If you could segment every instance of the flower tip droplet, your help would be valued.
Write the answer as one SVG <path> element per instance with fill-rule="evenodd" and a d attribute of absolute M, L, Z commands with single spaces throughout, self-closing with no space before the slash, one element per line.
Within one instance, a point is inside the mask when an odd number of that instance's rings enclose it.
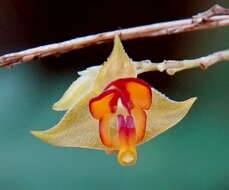
<path fill-rule="evenodd" d="M 137 159 L 137 154 L 136 150 L 120 150 L 118 154 L 118 160 L 121 165 L 126 166 L 134 165 L 136 163 Z"/>

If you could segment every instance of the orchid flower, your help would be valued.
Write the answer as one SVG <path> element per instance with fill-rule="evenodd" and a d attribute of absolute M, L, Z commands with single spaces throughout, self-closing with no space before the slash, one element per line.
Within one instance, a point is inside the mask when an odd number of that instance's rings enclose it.
<path fill-rule="evenodd" d="M 69 88 L 58 102 L 54 104 L 53 109 L 59 111 L 68 111 L 57 125 L 50 129 L 42 131 L 32 131 L 32 134 L 46 142 L 53 145 L 67 147 L 75 147 L 104 150 L 108 153 L 118 153 L 118 162 L 122 165 L 134 165 L 137 160 L 137 146 L 146 142 L 170 128 L 180 121 L 187 113 L 196 99 L 197 98 L 191 98 L 185 101 L 179 102 L 173 101 L 168 98 L 142 80 L 137 78 L 138 70 L 136 66 L 126 53 L 118 36 L 116 36 L 114 42 L 114 46 L 111 54 L 106 62 L 101 66 L 95 66 L 79 73 L 81 75 Z"/>

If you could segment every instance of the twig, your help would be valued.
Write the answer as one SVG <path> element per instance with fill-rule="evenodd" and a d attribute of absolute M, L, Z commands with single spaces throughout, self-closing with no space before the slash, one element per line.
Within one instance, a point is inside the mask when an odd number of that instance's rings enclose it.
<path fill-rule="evenodd" d="M 138 73 L 141 73 L 151 71 L 159 71 L 161 72 L 166 71 L 168 75 L 173 75 L 178 72 L 188 69 L 191 69 L 199 67 L 202 69 L 206 69 L 211 66 L 222 61 L 229 61 L 229 50 L 225 50 L 223 51 L 215 52 L 215 53 L 199 58 L 194 59 L 177 61 L 178 60 L 166 60 L 160 63 L 152 63 L 152 62 L 148 60 L 137 62 L 135 62 Z"/>
<path fill-rule="evenodd" d="M 197 68 L 206 69 L 211 66 L 217 63 L 224 61 L 229 61 L 229 49 L 213 53 L 207 56 L 202 57 L 194 59 L 184 60 L 164 60 L 163 62 L 159 63 L 154 63 L 149 60 L 138 61 L 134 61 L 135 66 L 138 74 L 151 71 L 157 71 L 162 72 L 166 71 L 167 74 L 172 75 L 176 74 L 178 72 L 189 69 Z M 101 65 L 97 65 L 99 66 L 94 66 L 90 67 L 85 70 L 81 71 L 78 72 L 79 75 L 84 75 L 92 72 L 99 72 Z"/>
<path fill-rule="evenodd" d="M 229 9 L 226 9 L 216 4 L 214 7 L 189 19 L 185 19 L 148 25 L 118 30 L 82 37 L 77 38 L 59 43 L 47 45 L 25 50 L 20 52 L 7 54 L 0 57 L 0 67 L 11 66 L 21 63 L 31 61 L 35 59 L 41 58 L 53 55 L 58 55 L 74 50 L 98 44 L 109 42 L 113 40 L 114 36 L 119 33 L 121 40 L 126 40 L 138 38 L 151 37 L 167 35 L 175 34 L 184 32 L 215 28 L 225 26 L 229 26 Z"/>

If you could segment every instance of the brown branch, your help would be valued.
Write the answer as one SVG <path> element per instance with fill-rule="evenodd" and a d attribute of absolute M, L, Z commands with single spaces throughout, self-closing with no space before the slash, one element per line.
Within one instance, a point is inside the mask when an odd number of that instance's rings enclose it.
<path fill-rule="evenodd" d="M 166 60 L 160 63 L 152 63 L 151 61 L 147 60 L 145 61 L 135 62 L 138 73 L 140 73 L 152 71 L 159 71 L 161 72 L 166 71 L 168 75 L 173 75 L 178 72 L 189 69 L 191 69 L 199 67 L 202 69 L 206 69 L 211 66 L 217 63 L 224 61 L 229 61 L 229 50 L 225 50 L 217 52 L 216 52 L 207 56 L 202 57 L 194 59 L 184 60 L 179 61 L 177 60 Z"/>
<path fill-rule="evenodd" d="M 98 44 L 109 42 L 113 40 L 115 34 L 119 34 L 122 40 L 126 40 L 138 38 L 152 37 L 175 34 L 185 32 L 200 30 L 222 27 L 223 26 L 229 26 L 229 9 L 226 9 L 216 4 L 214 7 L 189 19 L 184 19 L 175 21 L 165 22 L 136 27 L 125 29 L 117 30 L 83 37 L 79 37 L 74 39 L 58 43 L 33 48 L 19 52 L 7 54 L 0 57 L 0 67 L 11 66 L 21 63 L 31 61 L 35 59 L 41 58 L 53 55 L 58 55 L 74 50 Z"/>

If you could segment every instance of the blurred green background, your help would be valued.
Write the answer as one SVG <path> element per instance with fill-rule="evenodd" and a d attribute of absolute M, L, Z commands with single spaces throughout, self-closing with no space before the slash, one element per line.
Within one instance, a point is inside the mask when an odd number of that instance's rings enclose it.
<path fill-rule="evenodd" d="M 108 156 L 100 151 L 83 149 L 55 147 L 44 143 L 30 134 L 29 130 L 37 130 L 48 129 L 57 123 L 64 113 L 51 111 L 52 104 L 59 99 L 66 89 L 77 77 L 77 71 L 93 65 L 101 64 L 105 61 L 111 50 L 113 44 L 109 43 L 68 53 L 57 58 L 52 57 L 19 65 L 11 69 L 0 69 L 0 190 L 110 190 L 138 190 L 142 189 L 173 190 L 229 190 L 229 184 L 229 85 L 229 62 L 221 63 L 204 71 L 197 69 L 179 73 L 174 76 L 168 76 L 164 73 L 151 72 L 140 76 L 161 91 L 176 100 L 183 100 L 197 95 L 198 100 L 185 119 L 172 129 L 139 147 L 139 161 L 134 167 L 123 167 L 117 164 L 115 156 Z M 1 0 L 0 7 L 0 54 L 65 40 L 79 36 L 133 26 L 189 17 L 208 8 L 217 3 L 229 8 L 229 1 L 199 0 L 191 0 L 183 1 L 179 0 L 141 1 L 126 1 L 112 0 L 108 1 L 94 0 L 61 1 L 41 0 Z M 157 62 L 167 59 L 183 59 L 199 57 L 220 50 L 229 48 L 229 27 L 218 29 L 154 38 L 131 40 L 123 43 L 130 57 L 136 60 L 150 59 Z"/>

